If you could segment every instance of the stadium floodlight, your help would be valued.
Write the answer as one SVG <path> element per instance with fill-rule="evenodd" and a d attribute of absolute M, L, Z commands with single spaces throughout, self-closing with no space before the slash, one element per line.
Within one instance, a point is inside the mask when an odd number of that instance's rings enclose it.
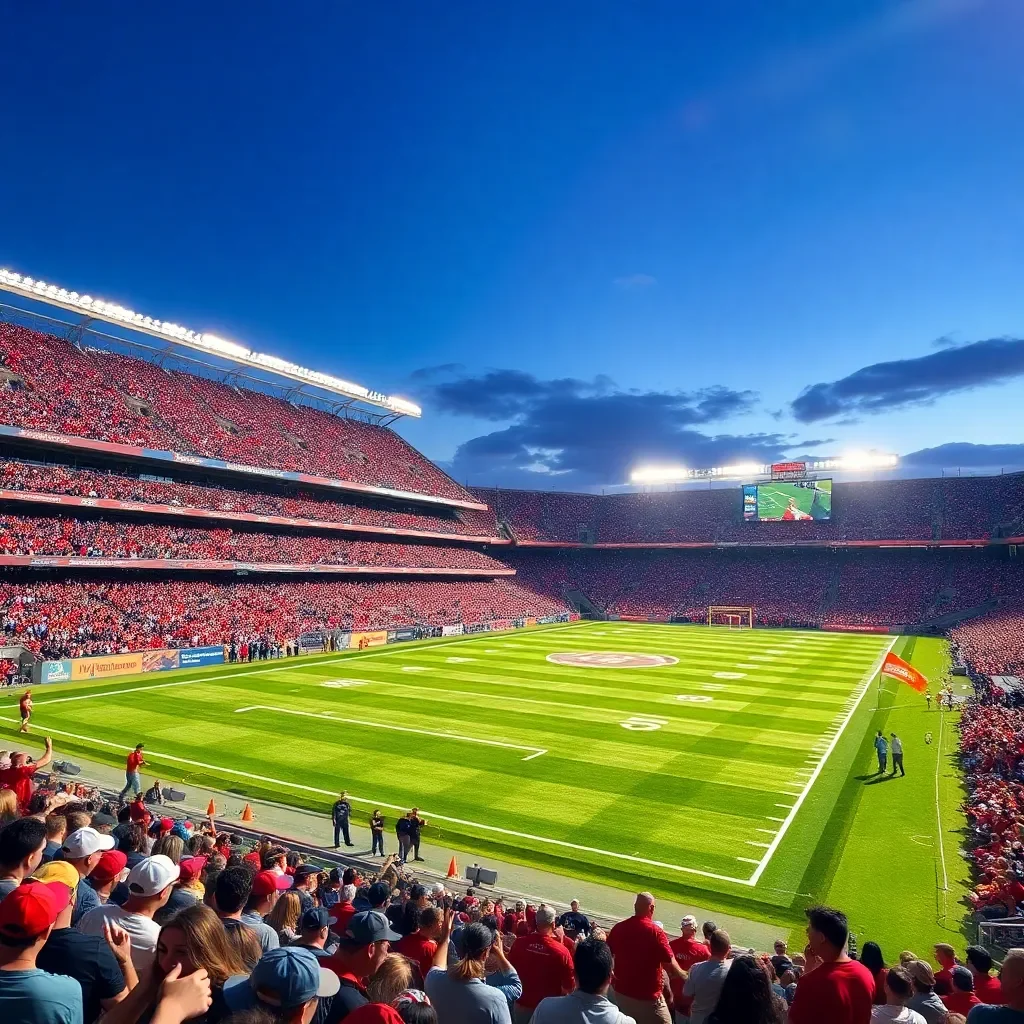
<path fill-rule="evenodd" d="M 277 374 L 385 408 L 399 414 L 420 417 L 422 413 L 421 407 L 406 399 L 387 395 L 321 372 L 311 370 L 272 355 L 256 352 L 240 344 L 209 333 L 197 332 L 177 324 L 160 320 L 113 303 L 0 268 L 0 288 L 36 300 L 60 306 L 66 309 L 117 324 L 237 362 L 271 371 Z"/>
<path fill-rule="evenodd" d="M 664 466 L 652 466 L 640 467 L 632 471 L 630 475 L 631 484 L 660 484 L 681 482 L 691 478 L 691 472 L 684 467 L 677 465 L 666 465 Z"/>

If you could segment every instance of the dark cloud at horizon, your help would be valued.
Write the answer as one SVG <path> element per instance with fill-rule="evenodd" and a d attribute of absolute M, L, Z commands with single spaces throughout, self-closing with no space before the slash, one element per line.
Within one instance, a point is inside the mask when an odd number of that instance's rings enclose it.
<path fill-rule="evenodd" d="M 509 424 L 461 443 L 445 469 L 461 481 L 564 489 L 623 484 L 637 465 L 653 461 L 705 466 L 738 459 L 768 461 L 782 456 L 792 442 L 789 435 L 770 433 L 737 434 L 699 429 L 749 412 L 758 399 L 756 393 L 716 386 L 690 391 L 622 391 L 608 377 L 545 379 L 518 370 L 494 369 L 473 377 L 458 376 L 429 385 L 426 395 L 433 411 Z"/>
<path fill-rule="evenodd" d="M 843 415 L 847 423 L 856 415 L 885 413 L 912 406 L 930 404 L 944 396 L 1004 382 L 1024 374 L 1024 339 L 996 338 L 960 345 L 942 347 L 920 357 L 876 363 L 862 368 L 839 380 L 809 385 L 790 405 L 796 421 L 811 423 Z"/>

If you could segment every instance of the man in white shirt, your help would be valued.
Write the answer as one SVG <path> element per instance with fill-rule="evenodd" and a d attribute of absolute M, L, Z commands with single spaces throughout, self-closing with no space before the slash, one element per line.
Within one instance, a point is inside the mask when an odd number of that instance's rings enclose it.
<path fill-rule="evenodd" d="M 894 776 L 898 768 L 901 777 L 905 776 L 903 761 L 903 750 L 901 741 L 894 731 L 891 735 L 891 740 L 890 745 L 892 757 L 892 773 Z"/>
<path fill-rule="evenodd" d="M 103 935 L 104 923 L 114 923 L 128 933 L 131 944 L 131 959 L 137 971 L 150 967 L 155 959 L 155 951 L 160 928 L 153 920 L 154 914 L 166 903 L 179 876 L 179 868 L 165 855 L 155 855 L 139 862 L 129 873 L 127 883 L 130 895 L 123 907 L 108 903 L 86 913 L 77 926 L 85 934 Z"/>
<path fill-rule="evenodd" d="M 921 1024 L 927 1024 L 925 1018 L 917 1012 L 908 1008 L 906 1004 L 913 995 L 913 987 L 910 973 L 900 965 L 889 969 L 885 984 L 886 1004 L 872 1006 L 871 1020 L 872 1024 Z"/>

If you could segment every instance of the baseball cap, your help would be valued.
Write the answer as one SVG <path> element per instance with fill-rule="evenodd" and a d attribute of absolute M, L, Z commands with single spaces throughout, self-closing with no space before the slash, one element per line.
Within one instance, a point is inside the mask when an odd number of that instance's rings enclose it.
<path fill-rule="evenodd" d="M 687 927 L 691 927 L 695 929 L 698 927 L 696 918 L 692 915 L 685 915 L 681 921 L 681 927 L 685 928 Z"/>
<path fill-rule="evenodd" d="M 103 885 L 114 880 L 127 865 L 127 857 L 124 852 L 115 849 L 104 852 L 99 862 L 88 877 L 99 884 Z"/>
<path fill-rule="evenodd" d="M 70 903 L 71 891 L 63 882 L 45 882 L 36 881 L 22 883 L 0 902 L 0 935 L 16 943 L 35 939 L 52 926 L 60 914 Z"/>
<path fill-rule="evenodd" d="M 129 873 L 127 883 L 129 890 L 132 894 L 147 897 L 156 895 L 179 878 L 179 868 L 166 855 L 158 854 L 147 858 L 136 864 Z"/>
<path fill-rule="evenodd" d="M 59 883 L 65 884 L 73 894 L 76 890 L 80 880 L 78 870 L 68 862 L 63 861 L 50 861 L 40 865 L 33 874 L 32 879 L 46 884 Z"/>
<path fill-rule="evenodd" d="M 372 907 L 378 907 L 384 905 L 390 897 L 392 891 L 390 886 L 386 882 L 379 881 L 372 884 L 369 888 L 367 894 L 367 899 Z"/>
<path fill-rule="evenodd" d="M 960 965 L 956 965 L 951 970 L 951 977 L 955 987 L 961 990 L 970 992 L 974 990 L 974 985 L 973 976 L 968 968 Z"/>
<path fill-rule="evenodd" d="M 311 864 L 303 864 L 296 869 L 293 877 L 297 882 L 312 875 L 319 875 L 323 870 Z"/>
<path fill-rule="evenodd" d="M 192 882 L 201 875 L 207 863 L 208 858 L 205 856 L 195 856 L 179 861 L 179 880 L 184 883 Z"/>
<path fill-rule="evenodd" d="M 349 919 L 345 931 L 341 937 L 341 944 L 351 949 L 366 946 L 376 942 L 387 940 L 397 942 L 403 937 L 392 930 L 385 915 L 379 911 L 371 910 L 355 914 Z"/>
<path fill-rule="evenodd" d="M 268 951 L 263 955 L 250 975 L 237 975 L 228 979 L 223 986 L 223 999 L 231 1010 L 252 1009 L 262 1003 L 284 1010 L 291 1010 L 303 1005 L 313 998 L 334 996 L 340 989 L 340 979 L 332 971 L 320 967 L 317 957 L 311 951 L 298 947 L 280 947 Z"/>
<path fill-rule="evenodd" d="M 437 896 L 444 895 L 445 891 L 445 887 L 443 883 L 439 881 L 432 884 L 431 891 L 432 895 Z"/>
<path fill-rule="evenodd" d="M 323 907 L 314 907 L 304 912 L 300 918 L 299 927 L 299 931 L 314 931 L 329 927 L 331 922 L 328 910 Z"/>
<path fill-rule="evenodd" d="M 102 812 L 98 812 L 92 815 L 91 823 L 95 827 L 114 827 L 117 823 L 117 819 L 112 815 Z"/>
<path fill-rule="evenodd" d="M 175 824 L 174 819 L 169 817 L 163 817 L 159 819 L 160 829 L 162 833 L 170 832 L 173 828 Z"/>
<path fill-rule="evenodd" d="M 279 890 L 290 888 L 291 881 L 287 876 L 279 875 L 272 871 L 259 871 L 254 877 L 251 891 L 253 896 L 265 897 Z"/>
<path fill-rule="evenodd" d="M 907 969 L 913 978 L 923 985 L 931 987 L 935 985 L 936 981 L 932 968 L 926 962 L 919 960 L 914 960 L 907 965 Z"/>
<path fill-rule="evenodd" d="M 97 852 L 112 850 L 117 842 L 112 836 L 101 833 L 88 825 L 73 832 L 65 838 L 62 849 L 67 860 L 87 857 Z"/>

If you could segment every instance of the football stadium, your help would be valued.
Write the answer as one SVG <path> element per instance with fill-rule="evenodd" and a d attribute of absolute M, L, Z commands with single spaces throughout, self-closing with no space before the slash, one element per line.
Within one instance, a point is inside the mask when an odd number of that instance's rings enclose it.
<path fill-rule="evenodd" d="M 0 359 L 5 387 L 0 546 L 5 744 L 38 756 L 43 735 L 60 755 L 51 785 L 72 788 L 92 771 L 123 772 L 126 758 L 143 743 L 145 783 L 186 802 L 209 792 L 212 836 L 215 800 L 243 801 L 246 823 L 255 805 L 323 816 L 323 855 L 334 803 L 345 790 L 345 829 L 381 810 L 389 827 L 417 808 L 416 848 L 436 877 L 460 884 L 455 861 L 528 870 L 532 894 L 555 901 L 584 881 L 609 899 L 644 889 L 704 916 L 727 914 L 737 943 L 773 932 L 801 949 L 808 905 L 842 905 L 853 933 L 891 948 L 1013 944 L 1016 876 L 998 857 L 1014 819 L 990 811 L 1012 799 L 1011 783 L 994 771 L 993 737 L 1017 730 L 1024 655 L 1024 576 L 1016 549 L 1024 540 L 1024 476 L 897 479 L 893 455 L 700 469 L 638 467 L 630 492 L 602 494 L 463 487 L 400 437 L 395 421 L 422 415 L 414 403 L 6 269 L 0 272 Z M 114 813 L 143 805 L 129 778 Z M 834 480 L 867 467 L 872 480 Z"/>

